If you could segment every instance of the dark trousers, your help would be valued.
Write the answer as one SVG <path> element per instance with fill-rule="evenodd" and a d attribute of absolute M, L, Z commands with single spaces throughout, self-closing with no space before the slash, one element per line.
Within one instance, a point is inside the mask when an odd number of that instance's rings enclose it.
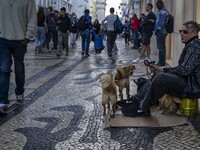
<path fill-rule="evenodd" d="M 185 80 L 183 78 L 173 75 L 165 73 L 160 73 L 156 75 L 155 76 L 152 81 L 150 85 L 149 89 L 145 97 L 141 102 L 140 105 L 140 109 L 145 112 L 147 112 L 150 108 L 151 105 L 155 105 L 161 97 L 165 94 L 173 95 L 174 96 L 178 97 L 182 97 L 182 92 L 184 88 L 185 84 Z"/>
<path fill-rule="evenodd" d="M 10 81 L 10 74 L 12 62 L 12 58 L 13 56 L 14 64 L 15 79 L 16 85 L 15 94 L 18 95 L 22 95 L 24 92 L 25 76 L 24 57 L 27 50 L 27 45 L 25 44 L 23 44 L 19 41 L 14 41 L 2 39 L 0 37 L 0 103 L 7 104 L 9 103 L 8 98 L 9 87 Z"/>
<path fill-rule="evenodd" d="M 125 44 L 128 44 L 130 39 L 130 33 L 124 33 L 125 39 Z"/>
<path fill-rule="evenodd" d="M 108 55 L 111 55 L 112 54 L 112 50 L 114 46 L 114 45 L 117 35 L 114 31 L 107 31 L 107 45 Z"/>
<path fill-rule="evenodd" d="M 58 41 L 58 33 L 56 29 L 56 26 L 51 26 L 53 27 L 48 27 L 48 32 L 46 36 L 47 36 L 46 39 L 47 37 L 46 42 L 47 46 L 46 44 L 47 48 L 48 50 L 49 48 L 49 44 L 52 37 L 53 41 L 53 49 L 57 50 L 55 49 L 57 49 Z"/>

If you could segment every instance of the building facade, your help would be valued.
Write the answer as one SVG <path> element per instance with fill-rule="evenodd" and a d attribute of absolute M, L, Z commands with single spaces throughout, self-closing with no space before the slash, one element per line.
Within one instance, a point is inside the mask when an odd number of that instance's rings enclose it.
<path fill-rule="evenodd" d="M 105 15 L 106 7 L 106 0 L 96 0 L 96 16 L 97 18 L 100 22 L 104 19 Z"/>
<path fill-rule="evenodd" d="M 49 8 L 47 7 L 52 6 L 54 10 L 59 11 L 61 7 L 65 7 L 67 12 L 70 13 L 71 13 L 72 5 L 72 1 L 74 0 L 35 0 L 36 4 L 37 7 L 42 6 L 40 7 Z"/>

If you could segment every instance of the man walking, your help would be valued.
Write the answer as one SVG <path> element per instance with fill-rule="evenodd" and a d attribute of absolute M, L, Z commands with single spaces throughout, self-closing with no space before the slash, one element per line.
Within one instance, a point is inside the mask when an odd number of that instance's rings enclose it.
<path fill-rule="evenodd" d="M 80 54 L 84 55 L 85 54 L 86 56 L 90 56 L 89 53 L 90 40 L 92 25 L 92 21 L 91 23 L 92 18 L 93 17 L 89 16 L 90 12 L 87 8 L 84 12 L 84 15 L 79 19 L 78 24 L 79 30 L 81 34 L 82 44 L 82 53 Z"/>
<path fill-rule="evenodd" d="M 24 99 L 24 92 L 25 76 L 24 57 L 27 50 L 27 45 L 31 38 L 35 36 L 37 24 L 37 19 L 35 1 L 33 0 L 1 0 L 0 11 L 0 113 L 7 113 L 7 108 L 8 110 L 7 104 L 9 104 L 8 97 L 10 78 L 10 74 L 12 62 L 12 56 L 14 61 L 14 67 L 16 87 L 15 91 L 17 104 L 23 103 Z"/>
<path fill-rule="evenodd" d="M 51 40 L 52 37 L 53 41 L 53 50 L 57 50 L 58 40 L 57 29 L 56 31 L 57 25 L 57 15 L 54 13 L 53 8 L 54 7 L 49 6 L 51 7 L 48 7 L 49 14 L 48 14 L 46 18 L 47 18 L 47 24 L 48 30 L 46 39 L 46 43 L 47 51 L 49 51 L 49 44 Z"/>
<path fill-rule="evenodd" d="M 108 56 L 111 57 L 112 57 L 112 50 L 114 47 L 115 42 L 117 35 L 117 34 L 114 30 L 114 22 L 116 21 L 117 17 L 118 16 L 114 15 L 115 10 L 114 9 L 112 6 L 110 9 L 110 15 L 107 16 L 102 20 L 101 25 L 104 25 L 104 22 L 107 21 L 107 44 Z"/>
<path fill-rule="evenodd" d="M 60 10 L 60 14 L 61 14 L 58 18 L 57 22 L 58 24 L 58 36 L 59 46 L 59 50 L 57 52 L 57 56 L 60 56 L 61 54 L 61 52 L 63 44 L 64 42 L 64 46 L 66 50 L 66 54 L 65 55 L 67 56 L 69 51 L 69 47 L 68 40 L 69 34 L 70 18 L 69 18 L 67 13 L 66 12 L 66 8 L 64 7 L 63 6 Z"/>

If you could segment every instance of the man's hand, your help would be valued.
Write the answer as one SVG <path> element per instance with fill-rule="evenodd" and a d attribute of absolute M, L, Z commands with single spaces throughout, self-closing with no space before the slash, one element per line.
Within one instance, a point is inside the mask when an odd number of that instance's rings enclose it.
<path fill-rule="evenodd" d="M 152 73 L 158 73 L 163 72 L 163 68 L 162 67 L 158 67 L 154 65 L 150 64 L 152 65 L 149 65 L 149 67 Z"/>
<path fill-rule="evenodd" d="M 25 40 L 21 40 L 21 43 L 25 45 L 26 45 L 31 41 L 28 39 L 23 39 Z"/>

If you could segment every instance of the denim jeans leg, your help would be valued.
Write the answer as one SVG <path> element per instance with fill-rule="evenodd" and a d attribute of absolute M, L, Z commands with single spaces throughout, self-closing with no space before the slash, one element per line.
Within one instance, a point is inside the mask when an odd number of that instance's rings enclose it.
<path fill-rule="evenodd" d="M 8 40 L 0 39 L 0 103 L 4 104 L 8 104 L 9 103 L 8 98 L 9 87 L 10 79 L 10 72 L 12 63 L 12 59 L 11 50 L 10 44 Z"/>
<path fill-rule="evenodd" d="M 13 52 L 14 63 L 15 77 L 16 86 L 15 93 L 17 95 L 22 95 L 24 92 L 25 77 L 25 73 L 24 58 L 25 54 L 27 50 L 27 46 L 26 44 L 22 44 L 20 41 L 16 41 L 14 42 L 13 43 L 13 48 L 12 46 Z"/>
<path fill-rule="evenodd" d="M 88 30 L 84 31 L 86 32 L 86 50 L 85 48 L 87 55 L 89 53 L 90 39 L 90 31 Z"/>
<path fill-rule="evenodd" d="M 160 73 L 156 75 L 152 81 L 149 89 L 145 97 L 140 104 L 140 108 L 145 112 L 149 110 L 151 105 L 155 105 L 161 97 L 165 94 L 169 94 L 177 97 L 181 97 L 181 95 L 185 85 L 185 81 L 183 78 L 179 77 L 178 77 L 174 75 L 164 73 Z"/>
<path fill-rule="evenodd" d="M 157 43 L 157 47 L 159 51 L 159 60 L 158 64 L 162 66 L 165 66 L 166 56 L 166 47 L 165 42 L 167 34 L 166 36 L 166 34 L 158 33 L 156 35 Z"/>
<path fill-rule="evenodd" d="M 40 47 L 41 49 L 44 45 L 45 41 L 46 31 L 45 27 L 40 27 L 41 29 L 40 44 Z"/>
<path fill-rule="evenodd" d="M 52 27 L 52 31 L 53 45 L 53 49 L 57 49 L 58 41 L 58 31 L 56 31 L 56 27 Z"/>
<path fill-rule="evenodd" d="M 83 31 L 81 32 L 82 46 L 82 52 L 85 52 L 85 44 L 86 38 L 85 31 Z"/>
<path fill-rule="evenodd" d="M 134 30 L 133 34 L 134 38 L 133 36 L 134 42 L 134 47 L 139 47 L 138 36 L 138 30 Z"/>
<path fill-rule="evenodd" d="M 41 34 L 40 31 L 39 26 L 36 33 L 35 44 L 36 49 L 38 46 L 39 48 Z"/>

